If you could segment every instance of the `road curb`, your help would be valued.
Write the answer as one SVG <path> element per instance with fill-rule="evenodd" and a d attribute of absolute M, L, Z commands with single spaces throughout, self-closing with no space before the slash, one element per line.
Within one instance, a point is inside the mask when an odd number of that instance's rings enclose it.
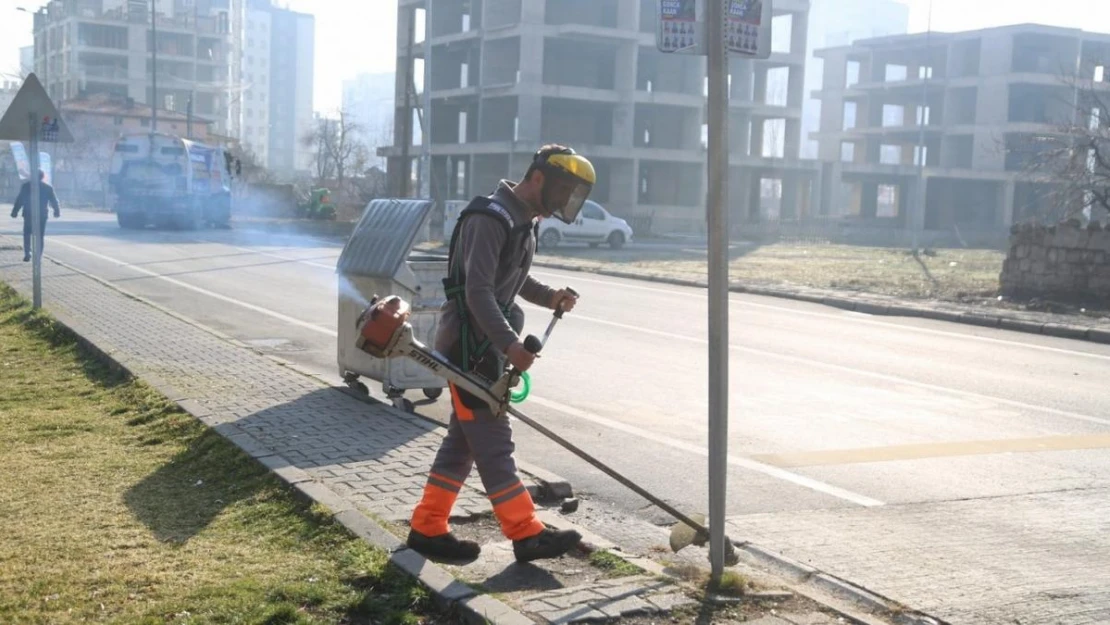
<path fill-rule="evenodd" d="M 881 618 L 902 625 L 949 625 L 944 621 L 914 610 L 886 597 L 803 563 L 750 543 L 734 542 L 738 550 L 754 561 L 769 567 L 782 575 L 793 579 L 798 583 L 838 597 Z M 821 601 L 811 596 L 813 600 Z"/>
<path fill-rule="evenodd" d="M 533 625 L 533 621 L 506 604 L 486 595 L 480 595 L 466 583 L 458 580 L 444 569 L 404 546 L 385 528 L 325 485 L 316 481 L 283 456 L 274 453 L 250 434 L 233 423 L 217 421 L 197 403 L 184 398 L 172 385 L 154 375 L 140 376 L 115 355 L 121 351 L 111 344 L 99 345 L 78 332 L 72 323 L 65 320 L 66 314 L 46 311 L 52 322 L 57 324 L 94 358 L 113 371 L 143 382 L 166 397 L 188 414 L 216 432 L 268 469 L 291 488 L 294 494 L 327 508 L 336 520 L 359 538 L 387 552 L 393 565 L 428 589 L 443 608 L 456 612 L 467 623 L 473 625 Z M 109 287 L 126 296 L 165 312 L 162 308 L 69 265 L 50 259 L 57 264 Z M 177 315 L 171 316 L 206 331 L 210 329 Z M 226 335 L 212 333 L 226 340 Z"/>
<path fill-rule="evenodd" d="M 915 317 L 992 328 L 1106 344 L 1110 344 L 1110 329 L 1106 329 L 1069 324 L 1041 323 L 1019 319 L 1011 316 L 976 312 L 938 309 L 901 302 L 882 303 L 843 296 L 825 296 L 784 288 L 734 284 L 729 287 L 729 292 L 755 295 L 821 304 L 854 312 L 879 316 Z M 655 283 L 698 288 L 709 288 L 705 281 L 640 274 L 633 272 L 595 268 L 589 268 L 538 259 L 533 261 L 533 266 L 559 270 L 593 274 Z"/>

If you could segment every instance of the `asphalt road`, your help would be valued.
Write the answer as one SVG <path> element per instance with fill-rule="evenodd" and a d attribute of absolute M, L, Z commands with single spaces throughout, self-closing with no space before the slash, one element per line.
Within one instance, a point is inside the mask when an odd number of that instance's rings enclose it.
<path fill-rule="evenodd" d="M 964 565 L 920 551 L 945 548 L 944 541 L 921 546 L 921 533 L 946 537 L 997 522 L 999 502 L 1021 502 L 1021 523 L 997 531 L 1016 532 L 1005 545 L 1043 544 L 1058 531 L 1084 546 L 1081 565 L 1105 564 L 1100 580 L 1110 587 L 1110 521 L 1075 520 L 1061 511 L 1110 510 L 1110 395 L 1105 392 L 1110 347 L 926 320 L 867 316 L 805 303 L 733 294 L 730 313 L 729 515 L 734 539 L 747 536 L 918 605 L 928 605 L 959 622 L 1003 622 L 974 607 L 985 595 L 969 591 L 965 601 L 946 597 L 939 581 L 955 567 L 983 568 L 982 585 L 1027 566 L 1052 571 L 1051 563 L 1036 565 L 964 536 L 962 557 L 976 559 Z M 522 409 L 685 510 L 706 510 L 707 432 L 706 293 L 702 290 L 539 269 L 534 274 L 554 286 L 572 285 L 582 296 L 579 307 L 558 326 L 533 374 L 533 394 Z M 234 230 L 193 232 L 121 231 L 111 215 L 67 211 L 63 220 L 49 222 L 46 253 L 183 315 L 339 381 L 336 369 L 337 278 L 333 269 L 342 245 L 328 240 Z M 569 478 L 578 492 L 661 521 L 642 499 L 518 422 L 518 456 Z M 450 405 L 445 396 L 437 402 L 417 402 L 420 413 L 445 421 Z M 527 332 L 543 333 L 550 314 L 528 305 Z M 963 514 L 948 532 L 937 531 L 957 502 Z M 1068 588 L 1068 580 L 1043 579 L 1045 588 Z M 1045 525 L 1023 517 L 1043 514 L 1056 520 Z M 909 509 L 922 516 L 912 525 L 901 516 Z M 902 574 L 883 574 L 907 563 L 914 565 Z M 881 542 L 885 549 L 865 559 L 869 548 Z M 0 232 L 19 235 L 14 220 Z M 1061 618 L 1047 622 L 1097 622 Z"/>

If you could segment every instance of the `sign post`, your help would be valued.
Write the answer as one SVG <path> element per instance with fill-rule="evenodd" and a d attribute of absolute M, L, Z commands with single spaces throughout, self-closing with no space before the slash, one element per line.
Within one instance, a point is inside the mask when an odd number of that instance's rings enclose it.
<path fill-rule="evenodd" d="M 40 159 L 39 142 L 72 142 L 73 138 L 36 75 L 31 73 L 0 120 L 0 139 L 11 141 L 29 141 L 29 176 L 30 204 L 23 207 L 25 218 L 30 218 L 32 225 L 32 248 L 23 252 L 32 256 L 33 309 L 39 309 L 42 304 L 41 281 L 41 258 L 43 246 L 43 221 L 46 215 L 42 206 L 39 179 Z"/>
<path fill-rule="evenodd" d="M 770 56 L 772 0 L 659 0 L 660 17 L 657 33 L 657 48 L 664 52 L 707 56 L 708 92 L 708 176 L 707 207 L 709 298 L 708 305 L 709 509 L 711 579 L 715 583 L 720 581 L 725 564 L 725 525 L 727 490 L 729 343 L 728 319 L 729 179 L 728 118 L 728 54 L 733 53 L 749 58 L 766 58 Z"/>

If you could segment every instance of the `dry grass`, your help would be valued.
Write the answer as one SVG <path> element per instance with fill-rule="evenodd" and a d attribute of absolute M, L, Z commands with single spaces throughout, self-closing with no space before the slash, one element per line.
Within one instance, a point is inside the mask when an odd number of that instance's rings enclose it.
<path fill-rule="evenodd" d="M 856 291 L 911 298 L 961 299 L 967 297 L 989 297 L 998 293 L 1001 268 L 1005 255 L 1001 251 L 944 249 L 915 257 L 903 249 L 834 245 L 810 245 L 776 244 L 758 247 L 737 245 L 731 250 L 730 275 L 733 281 L 754 285 L 798 286 Z M 706 250 L 674 246 L 633 248 L 619 251 L 570 247 L 542 254 L 538 259 L 569 265 L 588 270 L 618 270 L 646 276 L 656 276 L 704 281 L 707 277 Z"/>
<path fill-rule="evenodd" d="M 262 466 L 147 387 L 108 370 L 79 350 L 66 331 L 44 316 L 34 313 L 8 287 L 0 285 L 0 471 L 0 601 L 0 623 L 419 623 L 432 611 L 427 594 L 387 564 L 386 557 L 347 532 L 325 512 L 300 501 Z"/>

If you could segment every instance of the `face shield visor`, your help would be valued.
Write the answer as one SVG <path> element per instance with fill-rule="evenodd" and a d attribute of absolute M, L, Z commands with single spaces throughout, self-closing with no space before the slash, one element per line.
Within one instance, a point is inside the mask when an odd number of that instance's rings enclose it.
<path fill-rule="evenodd" d="M 549 156 L 542 169 L 546 177 L 542 193 L 543 205 L 550 215 L 559 219 L 567 224 L 573 224 L 591 192 L 596 180 L 596 174 L 591 163 L 581 155 L 560 153 Z"/>

